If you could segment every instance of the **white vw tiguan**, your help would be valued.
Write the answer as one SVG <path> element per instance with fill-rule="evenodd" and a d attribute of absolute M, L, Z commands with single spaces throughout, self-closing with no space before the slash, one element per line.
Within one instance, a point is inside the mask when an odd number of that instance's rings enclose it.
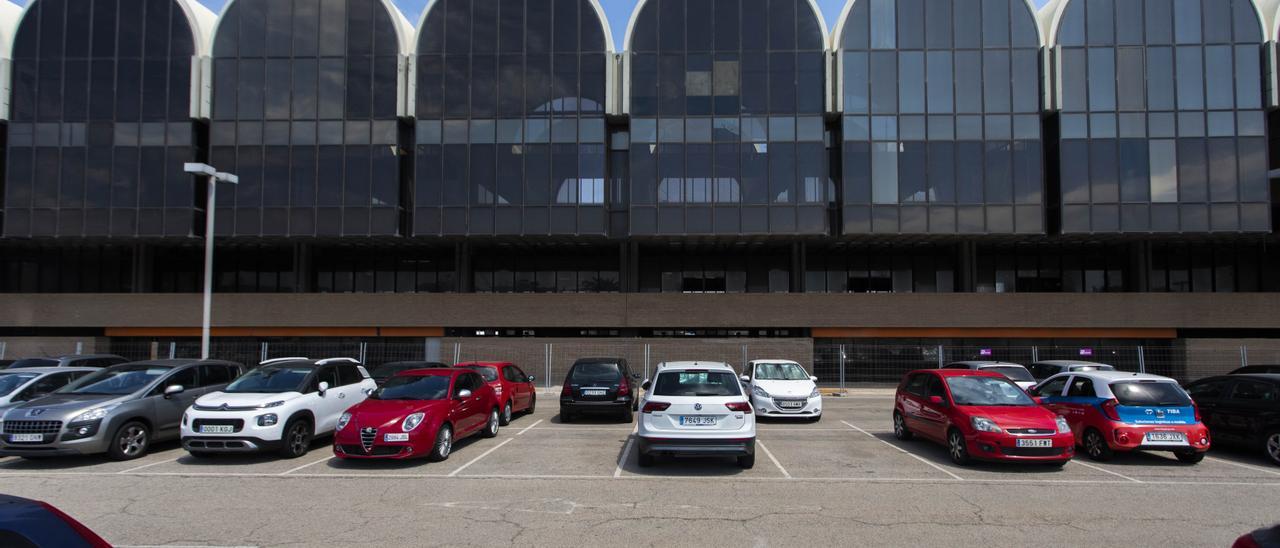
<path fill-rule="evenodd" d="M 672 362 L 659 364 L 655 380 L 643 383 L 642 410 L 637 428 L 637 435 L 640 467 L 652 466 L 658 456 L 735 457 L 739 466 L 748 469 L 754 467 L 756 428 L 754 414 L 737 376 L 729 365 L 717 362 Z"/>
<path fill-rule="evenodd" d="M 313 360 L 302 358 L 283 358 L 266 361 L 219 392 L 202 396 L 185 412 L 181 425 L 181 445 L 195 457 L 216 453 L 242 453 L 274 450 L 287 459 L 306 455 L 312 439 L 332 433 L 340 416 L 349 408 L 365 400 L 377 387 L 376 383 L 356 360 L 348 358 Z"/>

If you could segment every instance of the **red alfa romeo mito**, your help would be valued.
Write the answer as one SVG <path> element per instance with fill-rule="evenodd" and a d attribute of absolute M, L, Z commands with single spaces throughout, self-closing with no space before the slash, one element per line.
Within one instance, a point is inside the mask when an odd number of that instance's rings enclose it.
<path fill-rule="evenodd" d="M 475 372 L 467 369 L 442 368 L 405 371 L 393 376 L 365 401 L 351 408 L 339 418 L 334 437 L 334 454 L 342 459 L 402 459 L 425 457 L 433 461 L 442 461 L 448 458 L 456 440 L 478 433 L 484 437 L 496 437 L 499 427 L 499 404 L 492 388 Z"/>

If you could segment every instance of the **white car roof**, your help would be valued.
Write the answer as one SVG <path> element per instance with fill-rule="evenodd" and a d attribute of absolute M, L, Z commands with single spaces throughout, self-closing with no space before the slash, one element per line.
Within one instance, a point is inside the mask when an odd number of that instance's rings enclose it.
<path fill-rule="evenodd" d="M 77 367 L 33 367 L 31 368 L 24 368 L 0 370 L 0 374 L 13 373 L 36 373 L 41 374 L 75 372 L 97 372 L 103 368 Z"/>
<path fill-rule="evenodd" d="M 1170 382 L 1177 383 L 1174 379 L 1162 376 L 1144 373 L 1138 373 L 1118 371 L 1078 371 L 1074 372 L 1065 372 L 1054 375 L 1054 378 L 1062 376 L 1076 376 L 1083 377 L 1109 384 L 1116 381 L 1135 380 L 1140 380 Z"/>
<path fill-rule="evenodd" d="M 675 361 L 673 362 L 663 362 L 658 365 L 659 371 L 672 370 L 702 369 L 711 370 L 723 370 L 733 373 L 732 367 L 725 363 L 712 361 Z"/>
<path fill-rule="evenodd" d="M 963 365 L 968 367 L 977 369 L 989 367 L 1007 367 L 1011 366 L 1018 367 L 1023 367 L 1022 365 L 1010 362 L 992 361 L 959 361 L 947 363 L 947 366 L 958 365 Z"/>
<path fill-rule="evenodd" d="M 1073 360 L 1043 360 L 1034 363 L 1040 364 L 1065 367 L 1082 366 L 1099 366 L 1114 367 L 1110 365 L 1096 362 Z"/>

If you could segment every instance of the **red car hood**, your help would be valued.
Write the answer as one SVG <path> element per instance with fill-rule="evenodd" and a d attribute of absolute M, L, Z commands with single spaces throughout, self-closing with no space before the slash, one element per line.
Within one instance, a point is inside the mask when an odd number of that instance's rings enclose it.
<path fill-rule="evenodd" d="M 423 412 L 429 415 L 433 413 L 444 413 L 448 411 L 452 402 L 445 400 L 380 400 L 368 399 L 348 410 L 352 414 L 351 424 L 362 427 L 367 426 L 382 427 L 388 425 L 399 425 L 407 415 L 419 412 Z"/>
<path fill-rule="evenodd" d="M 1002 429 L 1022 429 L 1026 428 L 1049 429 L 1056 429 L 1055 413 L 1043 407 L 1037 406 L 966 406 L 962 409 L 970 416 L 981 416 L 995 421 Z"/>

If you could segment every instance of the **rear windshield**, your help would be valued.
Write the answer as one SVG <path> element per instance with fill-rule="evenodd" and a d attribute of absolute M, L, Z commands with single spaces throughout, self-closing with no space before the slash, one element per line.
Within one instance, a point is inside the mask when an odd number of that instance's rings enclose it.
<path fill-rule="evenodd" d="M 692 396 L 701 397 L 724 396 L 741 396 L 740 382 L 733 373 L 718 371 L 678 371 L 659 373 L 654 390 L 654 394 L 660 396 Z"/>
<path fill-rule="evenodd" d="M 1125 406 L 1191 406 L 1192 402 L 1188 395 L 1175 383 L 1158 381 L 1150 382 L 1131 381 L 1114 383 L 1111 388 L 1119 404 Z"/>
<path fill-rule="evenodd" d="M 40 358 L 30 358 L 28 359 L 21 359 L 16 361 L 9 366 L 9 369 L 29 368 L 38 367 L 57 367 L 59 362 L 56 360 Z"/>
<path fill-rule="evenodd" d="M 1113 371 L 1114 367 L 1107 365 L 1090 365 L 1086 366 L 1075 366 L 1071 368 L 1072 373 L 1073 372 L 1100 371 Z"/>
<path fill-rule="evenodd" d="M 578 384 L 600 382 L 617 382 L 621 377 L 621 373 L 617 364 L 609 363 L 580 363 L 575 366 L 572 371 L 570 377 L 573 382 Z"/>
<path fill-rule="evenodd" d="M 1026 368 L 1011 366 L 993 366 L 981 368 L 984 371 L 988 371 L 1001 374 L 1010 379 L 1016 381 L 1021 381 L 1034 382 L 1034 378 Z"/>
<path fill-rule="evenodd" d="M 462 367 L 476 372 L 480 374 L 486 382 L 493 382 L 498 380 L 498 370 L 494 367 L 486 366 L 470 365 L 468 366 L 462 366 Z"/>
<path fill-rule="evenodd" d="M 370 397 L 377 400 L 442 400 L 447 399 L 451 377 L 443 375 L 430 375 L 426 376 L 412 375 L 394 376 L 381 388 L 374 392 Z"/>

